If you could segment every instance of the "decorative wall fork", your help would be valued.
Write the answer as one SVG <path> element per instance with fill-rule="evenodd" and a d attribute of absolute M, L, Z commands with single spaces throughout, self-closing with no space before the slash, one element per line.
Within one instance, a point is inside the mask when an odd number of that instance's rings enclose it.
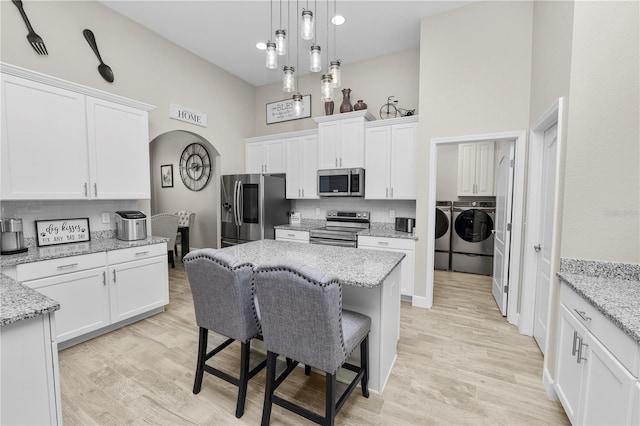
<path fill-rule="evenodd" d="M 43 40 L 39 35 L 35 33 L 24 10 L 23 5 L 21 0 L 12 0 L 18 9 L 29 31 L 27 39 L 37 53 L 41 55 L 48 55 L 46 47 Z"/>

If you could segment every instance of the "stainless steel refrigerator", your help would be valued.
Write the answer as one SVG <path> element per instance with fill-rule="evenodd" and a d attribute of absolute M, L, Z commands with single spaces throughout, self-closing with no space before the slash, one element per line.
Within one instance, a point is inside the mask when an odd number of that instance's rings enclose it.
<path fill-rule="evenodd" d="M 221 226 L 221 247 L 226 247 L 251 241 L 275 238 L 274 226 L 288 223 L 289 219 L 290 201 L 286 199 L 285 188 L 285 175 L 239 174 L 241 175 L 222 175 L 221 194 Z"/>

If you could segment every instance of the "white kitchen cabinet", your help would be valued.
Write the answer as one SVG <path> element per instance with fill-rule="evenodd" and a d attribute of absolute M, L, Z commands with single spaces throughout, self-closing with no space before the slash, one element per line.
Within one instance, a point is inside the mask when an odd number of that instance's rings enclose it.
<path fill-rule="evenodd" d="M 245 148 L 246 173 L 285 173 L 285 138 L 277 138 L 277 139 L 255 142 L 246 141 Z"/>
<path fill-rule="evenodd" d="M 275 239 L 281 241 L 287 241 L 296 242 L 309 243 L 310 235 L 308 231 L 293 230 L 281 229 L 275 229 Z"/>
<path fill-rule="evenodd" d="M 39 425 L 53 425 L 62 424 L 58 367 L 58 355 L 57 344 L 51 333 L 55 329 L 54 314 L 46 314 L 23 320 L 11 324 L 0 326 L 0 356 L 2 360 L 0 364 L 0 425 L 18 425 L 22 424 Z"/>
<path fill-rule="evenodd" d="M 640 381 L 636 381 L 633 387 L 632 394 L 632 402 L 631 425 L 640 425 Z"/>
<path fill-rule="evenodd" d="M 318 169 L 353 168 L 364 167 L 364 157 L 365 153 L 364 136 L 364 122 L 375 118 L 365 110 L 331 116 L 317 117 L 313 119 L 318 123 Z"/>
<path fill-rule="evenodd" d="M 637 424 L 632 422 L 634 387 L 638 382 L 635 362 L 640 350 L 637 343 L 625 334 L 600 312 L 563 283 L 561 287 L 561 297 L 555 390 L 572 424 L 613 424 L 620 425 Z"/>
<path fill-rule="evenodd" d="M 47 199 L 150 199 L 148 116 L 151 106 L 16 67 L 2 64 L 2 181 L 1 194 L 3 199 L 24 200 Z"/>
<path fill-rule="evenodd" d="M 125 249 L 108 252 L 110 291 L 111 321 L 115 323 L 163 306 L 169 303 L 168 287 L 167 256 L 166 244 L 158 244 L 156 245 Z"/>
<path fill-rule="evenodd" d="M 383 126 L 377 124 L 366 128 L 365 133 L 366 148 L 365 157 L 365 181 L 365 199 L 403 199 L 416 200 L 416 161 L 417 139 L 417 117 L 411 117 L 409 123 L 405 118 L 401 124 L 391 124 Z"/>
<path fill-rule="evenodd" d="M 86 133 L 85 106 L 85 95 L 10 75 L 2 74 L 1 81 L 2 104 L 1 173 L 1 198 L 7 200 L 50 199 L 86 199 L 89 179 L 88 152 Z"/>
<path fill-rule="evenodd" d="M 406 257 L 402 260 L 401 267 L 401 294 L 407 296 L 413 296 L 414 286 L 415 247 L 415 240 L 411 239 L 397 238 L 391 238 L 364 236 L 358 236 L 358 248 L 390 251 L 404 253 Z"/>
<path fill-rule="evenodd" d="M 148 117 L 147 111 L 142 110 L 100 99 L 87 97 L 86 101 L 87 109 L 87 122 L 89 149 L 90 180 L 91 184 L 90 193 L 90 199 L 150 199 L 150 187 Z"/>
<path fill-rule="evenodd" d="M 479 142 L 477 143 L 467 143 L 458 145 L 458 163 L 457 196 L 495 196 L 495 184 L 494 180 L 495 168 L 495 142 Z"/>
<path fill-rule="evenodd" d="M 315 199 L 319 198 L 317 194 L 318 146 L 318 139 L 317 135 L 309 135 L 290 138 L 286 138 L 286 199 Z"/>

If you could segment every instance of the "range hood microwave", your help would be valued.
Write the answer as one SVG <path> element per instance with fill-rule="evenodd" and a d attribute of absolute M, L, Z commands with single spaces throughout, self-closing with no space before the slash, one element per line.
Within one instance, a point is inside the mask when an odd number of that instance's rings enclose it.
<path fill-rule="evenodd" d="M 318 170 L 318 195 L 322 197 L 334 196 L 351 197 L 364 197 L 364 169 L 360 168 L 355 168 L 351 169 L 336 169 Z"/>

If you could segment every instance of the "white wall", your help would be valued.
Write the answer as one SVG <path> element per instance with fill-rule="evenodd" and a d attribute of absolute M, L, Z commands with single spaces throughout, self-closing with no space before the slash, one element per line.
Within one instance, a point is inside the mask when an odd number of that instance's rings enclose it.
<path fill-rule="evenodd" d="M 221 173 L 235 173 L 244 171 L 244 137 L 255 136 L 255 87 L 209 63 L 95 1 L 33 1 L 26 4 L 31 22 L 45 42 L 50 55 L 42 56 L 35 54 L 25 37 L 26 29 L 17 9 L 11 2 L 1 1 L 0 6 L 0 60 L 8 63 L 151 104 L 157 108 L 149 114 L 150 139 L 173 130 L 193 131 L 209 141 L 220 154 Z M 167 113 L 171 102 L 208 114 L 208 124 L 205 128 L 170 119 Z M 81 33 L 87 27 L 94 32 L 103 59 L 114 71 L 115 81 L 111 84 L 102 79 L 97 70 L 97 59 Z M 88 205 L 92 214 L 104 210 L 113 211 L 118 208 L 115 202 L 110 208 L 92 201 Z M 142 200 L 135 207 L 150 212 L 150 201 Z M 69 215 L 73 215 L 76 205 L 67 202 Z"/>
<path fill-rule="evenodd" d="M 528 2 L 480 2 L 421 20 L 420 69 L 419 138 L 421 142 L 418 146 L 417 207 L 417 221 L 426 220 L 428 212 L 427 204 L 429 183 L 429 141 L 433 138 L 523 130 L 528 129 L 531 58 L 532 4 Z M 418 296 L 425 296 L 426 287 L 426 261 L 426 244 L 428 229 L 418 226 L 418 239 L 416 247 L 416 272 L 415 291 Z"/>
<path fill-rule="evenodd" d="M 190 248 L 218 248 L 218 217 L 220 172 L 216 166 L 217 151 L 206 141 L 194 134 L 181 131 L 177 131 L 161 135 L 154 139 L 150 144 L 151 176 L 152 201 L 151 206 L 151 214 L 166 213 L 175 213 L 181 210 L 189 210 L 196 213 L 194 226 L 190 231 Z M 207 149 L 212 162 L 212 173 L 208 184 L 201 191 L 191 191 L 184 184 L 180 176 L 179 161 L 183 150 L 190 144 L 195 142 L 200 143 Z M 173 165 L 173 187 L 163 188 L 161 184 L 160 167 L 168 164 Z"/>
<path fill-rule="evenodd" d="M 366 103 L 370 112 L 379 120 L 379 108 L 387 102 L 387 97 L 393 94 L 398 101 L 398 105 L 406 109 L 418 109 L 419 63 L 419 49 L 413 48 L 367 60 L 349 64 L 343 64 L 341 68 L 342 87 L 334 90 L 334 114 L 338 114 L 343 98 L 340 89 L 351 88 L 351 101 L 353 106 L 360 98 Z M 256 136 L 317 128 L 317 123 L 311 118 L 290 121 L 267 125 L 265 115 L 265 107 L 267 103 L 291 98 L 292 94 L 283 92 L 281 81 L 268 85 L 257 87 L 256 92 L 255 117 Z M 325 115 L 324 104 L 320 100 L 320 84 L 321 72 L 300 76 L 299 83 L 300 94 L 311 94 L 312 104 L 312 117 Z M 308 54 L 300 57 L 300 66 L 308 66 Z M 281 74 L 281 70 L 273 70 Z"/>
<path fill-rule="evenodd" d="M 567 152 L 566 161 L 561 256 L 566 257 L 640 263 L 640 97 L 639 46 L 640 6 L 639 2 L 576 2 L 574 14 Z"/>

